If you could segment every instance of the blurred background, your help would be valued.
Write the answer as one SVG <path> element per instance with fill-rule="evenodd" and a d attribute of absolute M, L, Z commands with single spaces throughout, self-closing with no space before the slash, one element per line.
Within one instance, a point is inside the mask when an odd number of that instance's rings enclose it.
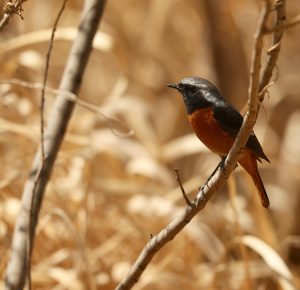
<path fill-rule="evenodd" d="M 32 281 L 34 289 L 113 289 L 125 275 L 146 243 L 173 219 L 185 210 L 185 204 L 175 178 L 174 167 L 178 168 L 185 188 L 191 198 L 211 173 L 219 161 L 218 157 L 208 151 L 193 134 L 188 124 L 182 100 L 178 93 L 167 88 L 166 84 L 180 81 L 183 77 L 195 75 L 206 78 L 216 84 L 224 96 L 242 113 L 246 108 L 249 73 L 254 34 L 260 9 L 260 1 L 134 0 L 108 0 L 104 15 L 81 89 L 80 99 L 98 107 L 101 115 L 77 105 L 46 192 L 38 225 L 32 264 Z M 300 53 L 300 24 L 286 29 L 276 71 L 275 82 L 265 99 L 255 127 L 255 132 L 271 162 L 260 164 L 260 172 L 270 198 L 271 206 L 268 211 L 263 208 L 250 178 L 238 166 L 222 190 L 211 199 L 206 207 L 178 236 L 158 253 L 134 289 L 295 289 L 300 286 L 300 202 L 299 198 L 300 184 Z M 20 198 L 40 136 L 40 91 L 24 86 L 2 83 L 16 78 L 29 84 L 42 82 L 51 30 L 61 4 L 59 0 L 45 1 L 30 0 L 24 3 L 23 21 L 16 15 L 1 32 L 0 53 L 0 165 L 0 273 L 2 279 L 9 256 L 14 225 L 20 206 Z M 58 87 L 82 8 L 82 1 L 70 1 L 60 21 L 52 53 L 47 87 Z M 299 17 L 300 1 L 287 1 L 287 19 Z M 49 93 L 46 97 L 46 118 L 51 109 L 55 96 Z M 296 288 L 288 288 L 285 278 L 291 276 Z M 264 43 L 265 52 L 269 47 L 271 39 L 267 36 Z M 112 122 L 109 115 L 120 120 Z"/>

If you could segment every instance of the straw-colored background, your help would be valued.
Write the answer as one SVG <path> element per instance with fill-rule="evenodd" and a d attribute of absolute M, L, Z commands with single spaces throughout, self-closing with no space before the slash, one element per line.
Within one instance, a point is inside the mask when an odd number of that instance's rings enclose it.
<path fill-rule="evenodd" d="M 102 116 L 77 105 L 43 202 L 33 255 L 32 276 L 34 289 L 113 289 L 124 276 L 147 241 L 186 207 L 175 179 L 173 167 L 179 168 L 186 189 L 191 196 L 210 174 L 219 160 L 202 145 L 191 132 L 179 94 L 167 88 L 166 84 L 191 75 L 203 76 L 216 83 L 226 98 L 242 112 L 245 108 L 253 38 L 261 1 L 123 0 L 109 0 L 100 29 L 105 35 L 99 35 L 85 75 L 79 99 L 100 106 L 101 112 L 118 117 L 120 123 L 110 123 Z M 271 210 L 263 210 L 251 179 L 238 167 L 225 187 L 210 201 L 205 209 L 169 244 L 157 255 L 134 289 L 251 289 L 251 282 L 254 289 L 285 289 L 277 272 L 289 275 L 286 268 L 277 260 L 276 253 L 282 258 L 295 280 L 295 284 L 300 288 L 300 225 L 299 220 L 300 134 L 300 25 L 286 29 L 277 70 L 277 79 L 265 100 L 254 130 L 272 164 L 260 164 L 260 172 L 271 201 Z M 8 258 L 15 220 L 19 209 L 21 192 L 39 141 L 39 103 L 40 91 L 14 85 L 0 84 L 0 134 L 0 273 L 3 278 Z M 51 29 L 62 1 L 44 1 L 30 0 L 24 3 L 24 22 L 15 16 L 0 34 L 0 80 L 20 79 L 27 82 L 42 82 L 46 53 Z M 48 82 L 48 87 L 57 88 L 74 34 L 70 27 L 76 28 L 82 7 L 80 1 L 69 1 L 59 25 L 57 37 L 52 54 Z M 287 14 L 288 20 L 300 13 L 300 1 L 288 1 Z M 50 111 L 55 96 L 46 94 L 46 114 Z M 123 137 L 130 130 L 136 131 L 132 137 Z M 271 39 L 266 38 L 264 49 L 268 48 Z M 245 269 L 249 270 L 251 278 L 247 277 Z"/>

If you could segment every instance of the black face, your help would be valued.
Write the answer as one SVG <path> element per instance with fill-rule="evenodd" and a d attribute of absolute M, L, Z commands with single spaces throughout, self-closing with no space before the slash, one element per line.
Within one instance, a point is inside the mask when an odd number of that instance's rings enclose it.
<path fill-rule="evenodd" d="M 206 80 L 198 77 L 188 77 L 181 80 L 179 84 L 170 84 L 167 86 L 178 90 L 182 94 L 186 107 L 187 113 L 189 114 L 193 113 L 197 109 L 205 108 L 217 105 L 221 102 L 225 102 L 223 98 L 220 94 L 217 89 L 213 84 Z"/>

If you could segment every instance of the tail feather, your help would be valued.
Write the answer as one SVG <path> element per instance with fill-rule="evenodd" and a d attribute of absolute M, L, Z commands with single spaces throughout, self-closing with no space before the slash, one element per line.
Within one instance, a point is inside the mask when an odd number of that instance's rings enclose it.
<path fill-rule="evenodd" d="M 239 164 L 245 169 L 252 178 L 260 197 L 262 205 L 266 208 L 268 208 L 270 204 L 268 196 L 261 178 L 258 171 L 256 158 L 254 154 L 251 152 L 247 151 L 240 157 L 239 162 Z"/>
<path fill-rule="evenodd" d="M 263 183 L 261 178 L 259 174 L 257 168 L 256 170 L 257 176 L 254 177 L 253 175 L 251 176 L 257 189 L 260 196 L 261 201 L 263 206 L 266 208 L 268 208 L 270 205 L 269 199 Z"/>

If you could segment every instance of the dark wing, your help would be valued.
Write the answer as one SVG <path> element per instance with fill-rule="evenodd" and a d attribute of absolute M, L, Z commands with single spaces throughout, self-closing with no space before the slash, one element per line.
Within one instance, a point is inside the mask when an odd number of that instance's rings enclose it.
<path fill-rule="evenodd" d="M 213 111 L 215 119 L 217 120 L 221 128 L 230 136 L 234 138 L 236 137 L 241 127 L 243 122 L 243 118 L 241 114 L 231 106 L 227 104 L 221 104 L 223 105 L 216 106 Z M 261 158 L 269 162 L 270 162 L 263 150 L 257 138 L 252 132 L 247 142 L 246 147 L 252 150 L 256 155 L 259 162 Z"/>
<path fill-rule="evenodd" d="M 252 150 L 256 155 L 257 160 L 260 162 L 261 162 L 260 158 L 264 159 L 265 160 L 270 163 L 270 161 L 264 152 L 255 134 L 253 133 L 252 132 L 247 142 L 246 147 Z"/>
<path fill-rule="evenodd" d="M 239 131 L 243 122 L 243 118 L 239 112 L 234 109 L 234 108 L 227 104 L 223 104 L 214 107 L 213 111 L 215 119 L 217 120 L 219 124 L 226 134 L 227 134 L 232 137 L 235 138 Z"/>

